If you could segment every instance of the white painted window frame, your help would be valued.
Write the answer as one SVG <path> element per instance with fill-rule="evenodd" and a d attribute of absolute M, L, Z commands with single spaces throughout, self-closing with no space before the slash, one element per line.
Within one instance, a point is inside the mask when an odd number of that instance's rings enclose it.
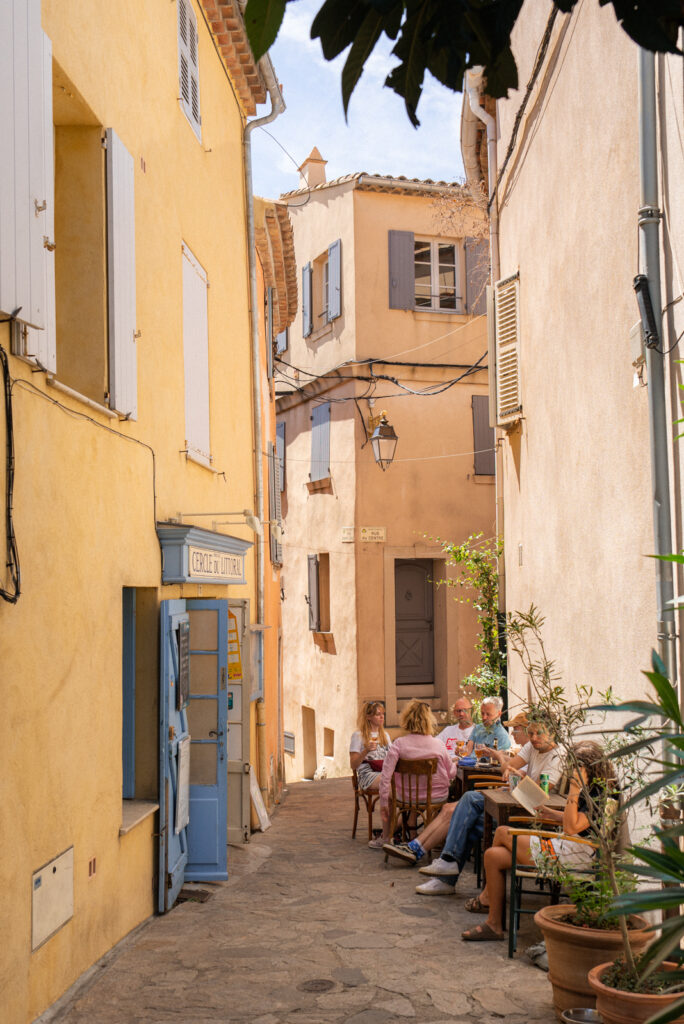
<path fill-rule="evenodd" d="M 462 280 L 463 268 L 463 242 L 457 240 L 414 235 L 414 248 L 416 243 L 429 244 L 430 248 L 430 305 L 418 305 L 415 301 L 416 293 L 415 262 L 415 247 L 413 264 L 414 280 L 414 307 L 416 311 L 424 311 L 451 314 L 458 314 L 463 312 Z M 454 250 L 454 309 L 440 307 L 439 260 L 439 246 L 451 246 Z"/>

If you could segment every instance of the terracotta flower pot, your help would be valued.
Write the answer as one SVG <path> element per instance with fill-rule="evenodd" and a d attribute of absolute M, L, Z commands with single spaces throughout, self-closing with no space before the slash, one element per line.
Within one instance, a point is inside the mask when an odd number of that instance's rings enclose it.
<path fill-rule="evenodd" d="M 600 979 L 603 972 L 612 965 L 612 961 L 593 967 L 587 977 L 596 997 L 596 1008 L 602 1017 L 604 1024 L 643 1024 L 658 1011 L 683 997 L 684 993 L 646 994 L 618 990 L 604 985 Z M 676 1018 L 673 1024 L 684 1024 L 684 1015 Z M 675 965 L 667 963 L 662 966 L 668 969 L 675 969 Z"/>
<path fill-rule="evenodd" d="M 574 912 L 574 905 L 570 904 L 543 907 L 535 915 L 535 922 L 542 932 L 545 941 L 549 965 L 549 976 L 553 989 L 554 1007 L 559 1018 L 563 1010 L 579 1007 L 593 1008 L 596 1004 L 596 997 L 589 984 L 588 975 L 590 969 L 601 963 L 615 959 L 622 951 L 622 937 L 619 929 L 611 930 L 586 928 L 571 924 L 563 920 Z M 642 950 L 654 938 L 646 919 L 633 915 L 630 919 L 630 946 L 636 951 Z"/>

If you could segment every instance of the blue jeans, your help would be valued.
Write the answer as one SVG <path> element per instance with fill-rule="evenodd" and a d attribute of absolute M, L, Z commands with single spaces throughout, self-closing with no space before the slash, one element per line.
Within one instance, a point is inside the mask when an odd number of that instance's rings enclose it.
<path fill-rule="evenodd" d="M 484 826 L 484 796 L 482 792 L 473 790 L 467 792 L 462 796 L 453 812 L 443 852 L 452 856 L 462 870 L 467 859 L 471 846 L 480 840 L 483 834 Z"/>

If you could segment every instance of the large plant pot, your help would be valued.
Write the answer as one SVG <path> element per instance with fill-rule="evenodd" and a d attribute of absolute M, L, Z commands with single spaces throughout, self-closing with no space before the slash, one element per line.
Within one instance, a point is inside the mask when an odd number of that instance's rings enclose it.
<path fill-rule="evenodd" d="M 596 1007 L 596 998 L 588 980 L 588 972 L 597 965 L 615 959 L 622 950 L 622 937 L 620 931 L 586 928 L 571 924 L 562 919 L 573 914 L 574 905 L 563 904 L 541 908 L 535 915 L 535 922 L 542 932 L 545 941 L 549 966 L 549 979 L 552 985 L 554 1007 L 559 1018 L 563 1010 L 579 1007 Z M 630 919 L 630 946 L 636 951 L 642 950 L 654 937 L 645 918 L 634 915 Z"/>
<path fill-rule="evenodd" d="M 596 1008 L 602 1017 L 604 1024 L 643 1024 L 658 1011 L 663 1009 L 683 997 L 684 993 L 652 994 L 643 994 L 618 990 L 604 985 L 600 979 L 602 974 L 612 963 L 612 961 L 592 967 L 587 978 L 596 997 Z M 684 1024 L 684 1015 L 677 1017 L 673 1024 Z M 674 969 L 674 965 L 664 964 L 666 968 Z"/>

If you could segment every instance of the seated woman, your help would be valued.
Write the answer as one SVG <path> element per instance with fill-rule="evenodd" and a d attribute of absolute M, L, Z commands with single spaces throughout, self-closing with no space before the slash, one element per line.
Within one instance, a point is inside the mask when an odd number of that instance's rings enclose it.
<path fill-rule="evenodd" d="M 395 739 L 388 754 L 385 759 L 380 780 L 380 799 L 383 822 L 383 837 L 370 843 L 375 848 L 382 848 L 389 838 L 389 808 L 391 796 L 391 779 L 398 759 L 423 759 L 436 757 L 438 762 L 436 771 L 432 778 L 431 799 L 438 803 L 446 799 L 448 795 L 450 780 L 455 776 L 456 767 L 446 747 L 434 734 L 436 727 L 436 721 L 430 707 L 424 702 L 413 698 L 403 711 L 399 722 L 405 734 Z"/>
<path fill-rule="evenodd" d="M 360 789 L 366 792 L 375 793 L 379 791 L 380 770 L 390 748 L 391 740 L 384 728 L 385 711 L 383 703 L 376 701 L 365 701 L 359 713 L 358 730 L 352 734 L 350 742 L 350 766 L 357 774 L 357 782 Z"/>
<path fill-rule="evenodd" d="M 571 779 L 566 806 L 562 812 L 546 806 L 539 808 L 539 814 L 562 823 L 564 834 L 590 840 L 592 834 L 590 815 L 600 813 L 608 798 L 613 798 L 617 790 L 613 766 L 598 743 L 585 741 L 573 746 L 574 760 L 578 774 Z M 467 941 L 503 940 L 501 921 L 506 895 L 506 871 L 512 867 L 512 838 L 507 826 L 497 828 L 492 847 L 485 851 L 484 860 L 487 883 L 479 898 L 466 903 L 466 909 L 487 914 L 486 922 L 462 933 L 462 938 Z M 516 858 L 518 863 L 542 866 L 551 857 L 572 868 L 585 868 L 590 865 L 595 852 L 593 847 L 562 838 L 544 839 L 537 836 L 518 836 Z"/>

